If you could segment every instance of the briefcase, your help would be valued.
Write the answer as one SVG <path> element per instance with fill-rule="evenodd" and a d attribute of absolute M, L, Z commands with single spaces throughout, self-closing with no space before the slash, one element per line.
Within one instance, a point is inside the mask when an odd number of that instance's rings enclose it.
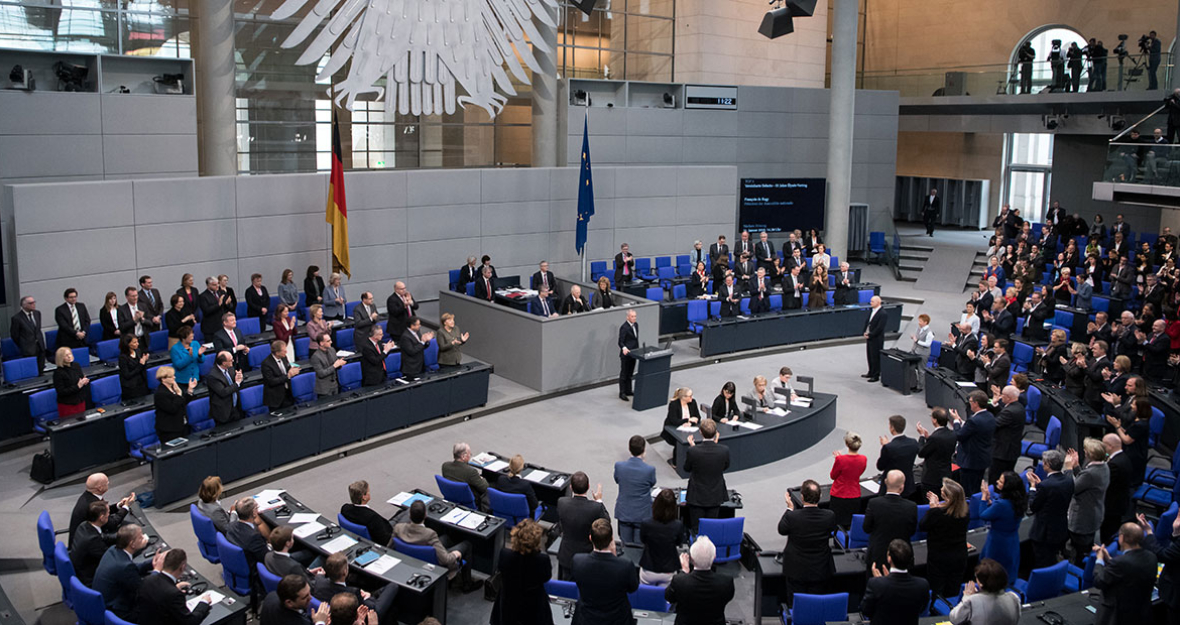
<path fill-rule="evenodd" d="M 50 451 L 46 451 L 36 454 L 33 458 L 30 476 L 33 480 L 43 484 L 49 484 L 54 480 L 55 468 L 54 459 Z"/>

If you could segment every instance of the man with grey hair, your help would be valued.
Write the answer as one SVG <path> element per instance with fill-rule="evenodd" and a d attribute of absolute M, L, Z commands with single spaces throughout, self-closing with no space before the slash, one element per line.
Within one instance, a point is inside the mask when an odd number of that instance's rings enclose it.
<path fill-rule="evenodd" d="M 1109 482 L 1104 499 L 1104 516 L 1099 534 L 1105 537 L 1114 535 L 1123 522 L 1131 519 L 1131 503 L 1133 467 L 1130 457 L 1124 453 L 1122 440 L 1118 434 L 1112 432 L 1105 435 L 1102 440 L 1103 445 L 1107 452 L 1107 464 L 1109 472 Z"/>
<path fill-rule="evenodd" d="M 460 442 L 453 445 L 453 460 L 442 464 L 441 475 L 446 479 L 467 484 L 475 497 L 480 509 L 486 511 L 490 510 L 487 493 L 488 483 L 483 477 L 480 470 L 469 463 L 471 456 L 470 446 L 464 442 Z"/>
<path fill-rule="evenodd" d="M 680 556 L 681 570 L 671 580 L 665 591 L 665 600 L 677 606 L 677 622 L 725 623 L 725 607 L 734 597 L 734 582 L 732 577 L 715 573 L 712 569 L 717 549 L 707 536 L 699 536 L 691 546 L 688 553 Z"/>
<path fill-rule="evenodd" d="M 1034 554 L 1034 568 L 1043 568 L 1056 564 L 1058 555 L 1064 548 L 1069 539 L 1068 516 L 1069 505 L 1074 493 L 1073 480 L 1062 473 L 1065 457 L 1063 453 L 1055 449 L 1042 452 L 1042 462 L 1046 475 L 1042 479 L 1030 468 L 1026 474 L 1028 480 L 1030 509 L 1034 519 L 1030 536 Z"/>
<path fill-rule="evenodd" d="M 866 340 L 866 353 L 869 370 L 867 374 L 861 375 L 871 382 L 878 382 L 880 375 L 880 354 L 884 346 L 884 337 L 886 325 L 886 316 L 882 308 L 882 299 L 874 294 L 870 301 L 870 310 L 864 326 L 863 335 Z"/>
<path fill-rule="evenodd" d="M 269 550 L 267 541 L 258 530 L 257 526 L 260 521 L 258 514 L 258 506 L 253 497 L 242 497 L 234 503 L 234 510 L 238 517 L 237 521 L 231 523 L 225 538 L 231 543 L 239 547 L 244 551 L 250 571 L 254 571 L 257 563 L 263 562 Z"/>
<path fill-rule="evenodd" d="M 835 290 L 833 298 L 834 304 L 838 306 L 843 305 L 858 304 L 857 290 L 853 287 L 854 281 L 853 276 L 850 271 L 850 267 L 848 263 L 842 261 L 839 266 L 839 270 L 835 275 Z"/>
<path fill-rule="evenodd" d="M 42 372 L 45 366 L 46 344 L 41 322 L 41 312 L 36 309 L 36 300 L 31 296 L 25 296 L 20 299 L 20 310 L 13 315 L 10 322 L 10 337 L 16 344 L 22 357 L 37 357 L 38 373 Z"/>

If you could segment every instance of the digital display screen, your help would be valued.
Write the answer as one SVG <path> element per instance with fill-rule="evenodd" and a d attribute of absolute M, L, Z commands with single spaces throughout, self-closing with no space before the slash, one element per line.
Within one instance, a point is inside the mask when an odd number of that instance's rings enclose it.
<path fill-rule="evenodd" d="M 720 97 L 689 97 L 686 102 L 690 105 L 696 105 L 700 107 L 706 107 L 710 106 L 731 108 L 729 107 L 736 107 L 737 103 L 736 98 Z"/>
<path fill-rule="evenodd" d="M 770 179 L 748 179 L 740 179 L 739 202 L 739 229 L 756 233 L 765 231 L 771 234 L 787 232 L 795 230 L 824 229 L 826 189 L 826 178 Z"/>

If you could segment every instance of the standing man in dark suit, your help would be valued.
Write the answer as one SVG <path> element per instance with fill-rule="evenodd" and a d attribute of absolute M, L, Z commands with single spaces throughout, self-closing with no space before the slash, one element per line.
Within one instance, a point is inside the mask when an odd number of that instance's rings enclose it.
<path fill-rule="evenodd" d="M 139 283 L 140 287 L 139 294 L 139 300 L 142 304 L 143 308 L 148 311 L 148 315 L 159 328 L 161 320 L 166 310 L 167 302 L 162 298 L 158 289 L 154 288 L 152 279 L 149 275 L 140 276 Z"/>
<path fill-rule="evenodd" d="M 263 403 L 273 412 L 294 405 L 294 400 L 292 393 L 290 379 L 299 373 L 299 365 L 288 365 L 285 342 L 275 340 L 272 344 L 271 356 L 263 360 L 261 371 L 264 386 L 263 393 Z"/>
<path fill-rule="evenodd" d="M 748 289 L 749 293 L 749 309 L 751 314 L 755 315 L 770 311 L 770 288 L 769 279 L 766 275 L 766 270 L 760 267 L 757 271 L 756 275 L 750 280 Z"/>
<path fill-rule="evenodd" d="M 887 563 L 871 569 L 872 576 L 867 582 L 861 605 L 861 614 L 871 619 L 873 625 L 915 625 L 928 606 L 930 599 L 930 585 L 926 579 L 912 575 L 909 571 L 913 564 L 913 552 L 907 539 L 895 539 L 888 544 Z"/>
<path fill-rule="evenodd" d="M 389 545 L 392 537 L 392 524 L 368 505 L 371 499 L 369 483 L 363 479 L 350 484 L 348 490 L 350 502 L 345 504 L 341 507 L 340 514 L 348 521 L 365 527 L 368 531 L 373 542 L 382 545 Z"/>
<path fill-rule="evenodd" d="M 691 546 L 688 553 L 680 555 L 681 571 L 675 574 L 665 590 L 665 600 L 675 605 L 677 614 L 675 625 L 688 625 L 696 623 L 707 623 L 712 624 L 725 622 L 725 607 L 734 597 L 734 581 L 732 577 L 716 573 L 713 568 L 717 548 L 707 536 L 699 536 Z"/>
<path fill-rule="evenodd" d="M 618 344 L 620 355 L 619 396 L 621 400 L 626 401 L 633 395 L 632 383 L 636 362 L 635 358 L 630 355 L 630 351 L 639 348 L 637 317 L 635 309 L 629 309 L 626 314 L 626 322 L 619 327 Z"/>
<path fill-rule="evenodd" d="M 236 314 L 224 312 L 220 328 L 211 338 L 215 351 L 230 353 L 235 368 L 241 371 L 249 371 L 249 357 L 250 347 L 246 344 L 244 335 L 236 327 Z"/>
<path fill-rule="evenodd" d="M 905 485 L 905 476 L 901 471 L 891 470 L 882 481 L 886 487 L 885 494 L 875 497 L 868 502 L 863 523 L 863 530 L 870 535 L 866 560 L 870 571 L 875 565 L 885 564 L 889 544 L 896 539 L 907 541 L 917 530 L 917 504 L 902 497 L 902 491 Z"/>
<path fill-rule="evenodd" d="M 362 340 L 358 341 L 359 351 L 361 358 L 362 380 L 362 386 L 368 387 L 381 385 L 386 382 L 388 375 L 386 364 L 386 355 L 394 349 L 395 345 L 393 341 L 382 344 L 383 332 L 379 326 L 374 326 L 370 335 Z"/>
<path fill-rule="evenodd" d="M 840 264 L 839 270 L 835 275 L 835 283 L 834 304 L 838 306 L 854 304 L 858 303 L 858 296 L 857 291 L 853 286 L 853 275 L 851 274 L 849 264 L 842 261 Z"/>
<path fill-rule="evenodd" d="M 395 282 L 394 292 L 387 298 L 386 304 L 388 317 L 387 330 L 390 337 L 395 339 L 401 337 L 409 323 L 409 319 L 415 315 L 419 307 L 418 303 L 408 291 L 404 282 Z M 494 299 L 494 284 L 489 281 L 484 286 L 490 286 Z M 480 285 L 481 280 L 477 284 L 477 290 Z"/>
<path fill-rule="evenodd" d="M 882 309 L 882 299 L 878 296 L 873 296 L 870 301 L 870 309 L 868 318 L 865 323 L 863 336 L 866 340 L 866 350 L 869 369 L 868 373 L 861 376 L 867 378 L 869 382 L 878 382 L 880 375 L 880 354 L 884 346 L 884 336 L 886 324 L 886 316 Z"/>
<path fill-rule="evenodd" d="M 539 291 L 543 286 L 560 298 L 560 295 L 555 275 L 549 271 L 549 265 L 547 261 L 542 261 L 539 265 L 539 270 L 533 274 L 530 280 L 530 288 Z"/>
<path fill-rule="evenodd" d="M 936 407 L 931 410 L 931 420 L 934 430 L 929 432 L 919 423 L 915 425 L 920 436 L 918 443 L 919 447 L 918 456 L 924 460 L 924 469 L 921 483 L 924 497 L 927 492 L 940 493 L 943 479 L 951 477 L 952 469 L 952 459 L 956 445 L 956 437 L 954 432 L 948 428 L 949 416 L 945 408 Z"/>
<path fill-rule="evenodd" d="M 67 288 L 63 295 L 64 303 L 55 309 L 55 320 L 58 330 L 56 347 L 80 348 L 86 346 L 86 337 L 91 321 L 88 313 L 85 304 L 78 302 L 78 295 L 75 288 Z"/>
<path fill-rule="evenodd" d="M 110 512 L 107 503 L 100 501 L 95 501 L 88 508 L 86 521 L 76 528 L 74 541 L 69 550 L 69 556 L 77 577 L 88 587 L 92 585 L 95 573 L 103 556 L 109 547 L 115 543 L 116 534 L 104 532 L 103 528 L 109 521 Z"/>
<path fill-rule="evenodd" d="M 1040 292 L 1034 291 L 1025 303 L 1023 308 L 1026 319 L 1024 330 L 1025 336 L 1033 340 L 1044 341 L 1048 339 L 1048 333 L 1044 325 L 1047 320 L 1055 314 L 1051 306 L 1042 301 L 1042 296 Z"/>
<path fill-rule="evenodd" d="M 1142 548 L 1144 532 L 1138 523 L 1129 522 L 1121 526 L 1118 535 L 1118 546 L 1122 554 L 1116 558 L 1112 558 L 1104 545 L 1098 545 L 1094 571 L 1094 587 L 1101 590 L 1101 601 L 1097 614 L 1096 625 L 1139 625 L 1152 622 L 1152 593 L 1157 573 L 1157 559 L 1155 553 Z"/>
<path fill-rule="evenodd" d="M 1113 367 L 1108 355 L 1108 345 L 1102 341 L 1095 341 L 1091 346 L 1091 352 L 1094 358 L 1086 368 L 1085 388 L 1083 396 L 1084 401 L 1101 414 L 1103 407 L 1102 393 L 1106 391 L 1106 379 Z"/>
<path fill-rule="evenodd" d="M 14 314 L 10 323 L 10 336 L 16 344 L 22 357 L 37 357 L 38 374 L 44 370 L 46 349 L 44 334 L 41 329 L 41 313 L 36 308 L 35 298 L 26 295 L 20 301 L 21 310 Z"/>
<path fill-rule="evenodd" d="M 735 280 L 733 274 L 727 274 L 722 285 L 717 289 L 717 297 L 720 302 L 719 315 L 722 318 L 731 318 L 736 316 L 740 309 L 740 302 L 741 298 L 739 289 L 735 284 Z"/>
<path fill-rule="evenodd" d="M 602 502 L 601 484 L 597 488 L 592 497 L 588 497 L 589 487 L 589 477 L 582 471 L 577 471 L 569 478 L 572 496 L 559 498 L 557 508 L 562 540 L 557 556 L 559 567 L 559 579 L 570 580 L 572 563 L 575 555 L 592 552 L 590 537 L 592 524 L 598 520 L 603 520 L 609 532 L 610 515 Z"/>
<path fill-rule="evenodd" d="M 260 331 L 265 331 L 266 327 L 266 316 L 270 311 L 270 295 L 267 289 L 262 283 L 262 275 L 258 273 L 251 274 L 251 286 L 245 290 L 245 298 L 247 306 L 247 317 L 255 318 L 259 319 L 259 323 Z"/>
<path fill-rule="evenodd" d="M 406 331 L 398 338 L 398 347 L 402 354 L 401 370 L 405 378 L 412 378 L 421 375 L 425 368 L 424 356 L 427 346 L 434 337 L 434 332 L 427 332 L 421 333 L 421 320 L 417 317 L 410 317 Z"/>
<path fill-rule="evenodd" d="M 988 478 L 991 485 L 1005 472 L 1014 470 L 1015 464 L 1021 453 L 1021 443 L 1026 417 L 1026 410 L 1019 400 L 1020 391 L 1014 386 L 1006 386 L 1001 390 L 999 400 L 1001 408 L 995 417 L 995 429 L 993 434 L 992 457 Z"/>
<path fill-rule="evenodd" d="M 803 503 L 802 509 L 796 509 L 789 492 L 784 495 L 787 508 L 778 524 L 778 534 L 787 537 L 787 542 L 782 554 L 782 567 L 787 576 L 789 597 L 795 593 L 824 594 L 829 580 L 835 575 L 835 567 L 830 544 L 830 537 L 837 528 L 836 517 L 834 511 L 818 508 L 821 492 L 818 483 L 812 480 L 807 480 L 802 483 L 800 495 Z"/>
<path fill-rule="evenodd" d="M 374 297 L 372 292 L 367 291 L 362 293 L 360 303 L 354 308 L 352 317 L 354 322 L 354 341 L 358 342 L 368 337 L 376 325 L 378 314 L 374 301 Z"/>
<path fill-rule="evenodd" d="M 490 509 L 487 492 L 489 486 L 479 469 L 470 464 L 471 452 L 470 445 L 464 441 L 453 445 L 452 453 L 453 459 L 441 465 L 441 475 L 446 479 L 467 484 L 476 500 L 480 509 L 485 511 Z"/>
<path fill-rule="evenodd" d="M 982 391 L 972 391 L 968 397 L 968 409 L 973 413 L 965 420 L 953 408 L 950 413 L 959 447 L 956 462 L 960 468 L 960 477 L 959 481 L 968 497 L 978 492 L 986 470 L 990 467 L 991 462 L 993 438 L 996 425 L 995 417 L 987 410 L 988 398 Z"/>
<path fill-rule="evenodd" d="M 639 584 L 638 568 L 630 560 L 618 557 L 609 520 L 597 519 L 592 523 L 588 536 L 594 551 L 573 556 L 571 566 L 571 579 L 577 584 L 579 595 L 571 625 L 630 625 L 635 622 L 627 594 L 637 591 Z"/>
<path fill-rule="evenodd" d="M 198 602 L 190 612 L 187 606 L 187 595 L 178 587 L 179 579 L 187 571 L 187 555 L 183 549 L 173 548 L 164 553 L 161 569 L 153 574 L 149 574 L 140 586 L 133 622 L 142 625 L 200 625 L 211 609 L 210 599 L 207 597 Z"/>
<path fill-rule="evenodd" d="M 787 274 L 783 276 L 782 283 L 783 310 L 796 310 L 802 308 L 802 294 L 804 286 L 803 281 L 800 277 L 801 267 L 795 264 Z"/>
<path fill-rule="evenodd" d="M 1147 90 L 1156 90 L 1159 88 L 1158 79 L 1158 70 L 1161 63 L 1162 51 L 1162 42 L 1158 39 L 1156 31 L 1151 30 L 1143 46 L 1147 55 L 1148 83 Z"/>
<path fill-rule="evenodd" d="M 698 445 L 693 436 L 689 436 L 689 448 L 686 453 L 684 468 L 690 475 L 687 488 L 686 501 L 688 508 L 688 527 L 695 532 L 700 518 L 717 518 L 721 504 L 730 498 L 723 474 L 730 466 L 729 448 L 718 443 L 719 438 L 716 423 L 713 419 L 701 419 L 699 428 L 703 441 Z"/>
<path fill-rule="evenodd" d="M 1118 265 L 1110 272 L 1109 276 L 1111 283 L 1111 296 L 1116 298 L 1125 299 L 1130 299 L 1132 288 L 1135 282 L 1135 275 L 1133 267 L 1128 262 L 1128 258 L 1124 255 L 1119 257 Z"/>
<path fill-rule="evenodd" d="M 126 287 L 125 292 L 126 303 L 118 307 L 116 314 L 118 327 L 123 336 L 132 335 L 140 338 L 142 343 L 150 332 L 158 329 L 158 325 L 154 326 L 146 311 L 140 304 L 138 300 L 138 291 L 133 287 Z"/>
<path fill-rule="evenodd" d="M 952 335 L 948 337 L 947 345 L 953 348 L 956 357 L 955 368 L 958 374 L 969 381 L 974 379 L 975 365 L 975 354 L 979 347 L 979 342 L 969 323 L 960 323 L 958 327 L 959 333 L 957 337 Z"/>
<path fill-rule="evenodd" d="M 1121 438 L 1115 433 L 1109 433 L 1103 436 L 1102 442 L 1108 454 L 1106 463 L 1109 470 L 1109 481 L 1104 497 L 1104 516 L 1099 534 L 1105 538 L 1114 535 L 1123 522 L 1131 517 L 1132 474 L 1134 469 L 1130 457 L 1124 452 Z"/>
<path fill-rule="evenodd" d="M 490 266 L 483 266 L 480 277 L 475 281 L 474 294 L 476 298 L 489 302 L 493 302 L 495 298 L 495 288 L 493 271 Z"/>
<path fill-rule="evenodd" d="M 95 573 L 92 588 L 101 594 L 105 602 L 106 608 L 121 618 L 128 619 L 132 617 L 136 601 L 144 576 L 154 571 L 159 571 L 163 564 L 165 552 L 159 551 L 150 559 L 146 559 L 138 564 L 133 562 L 134 554 L 148 547 L 148 540 L 139 525 L 127 524 L 119 528 L 114 545 L 109 548 L 103 556 Z"/>
<path fill-rule="evenodd" d="M 245 554 L 251 574 L 252 579 L 256 577 L 255 567 L 257 563 L 264 562 L 268 549 L 267 541 L 258 530 L 257 525 L 260 521 L 257 502 L 251 497 L 242 497 L 235 503 L 234 509 L 238 516 L 237 521 L 230 523 L 226 537 L 228 541 L 242 549 Z"/>
<path fill-rule="evenodd" d="M 1058 555 L 1064 548 L 1069 538 L 1067 516 L 1074 489 L 1073 478 L 1063 475 L 1064 454 L 1053 448 L 1042 453 L 1042 462 L 1047 475 L 1043 480 L 1031 469 L 1026 472 L 1029 485 L 1030 510 L 1034 518 L 1030 536 L 1034 554 L 1033 568 L 1043 568 L 1056 564 Z"/>
<path fill-rule="evenodd" d="M 933 237 L 936 222 L 941 212 L 941 201 L 937 194 L 937 189 L 932 188 L 928 196 L 923 201 L 921 208 L 921 213 L 926 230 L 928 236 Z"/>
<path fill-rule="evenodd" d="M 900 415 L 892 415 L 888 420 L 889 438 L 880 436 L 881 450 L 876 466 L 885 475 L 894 470 L 901 472 L 905 478 L 902 496 L 906 498 L 913 498 L 916 486 L 913 476 L 914 463 L 919 450 L 918 441 L 905 435 L 906 419 Z M 879 487 L 878 495 L 884 495 L 886 491 L 886 485 L 884 479 Z"/>
<path fill-rule="evenodd" d="M 209 276 L 206 280 L 206 290 L 200 293 L 197 298 L 198 307 L 202 314 L 201 329 L 204 336 L 212 336 L 220 327 L 223 312 L 234 312 L 232 308 L 228 311 L 224 307 L 228 296 L 219 291 L 219 281 L 215 278 Z"/>
<path fill-rule="evenodd" d="M 735 281 L 740 288 L 747 288 L 746 283 L 750 281 L 755 274 L 758 267 L 756 263 L 750 259 L 747 255 L 743 254 L 739 259 L 734 269 Z"/>
<path fill-rule="evenodd" d="M 104 501 L 105 494 L 109 491 L 109 479 L 104 473 L 94 473 L 87 477 L 84 491 L 79 497 L 72 511 L 68 527 L 68 541 L 67 546 L 72 548 L 77 528 L 85 522 L 88 516 L 90 505 L 95 502 Z M 136 499 L 133 491 L 126 497 L 114 503 L 109 503 L 109 518 L 102 528 L 104 533 L 113 535 L 121 524 L 128 511 L 128 505 Z"/>
<path fill-rule="evenodd" d="M 615 258 L 614 283 L 618 289 L 622 289 L 624 285 L 628 284 L 635 278 L 635 263 L 634 256 L 630 253 L 628 243 L 623 243 L 620 249 L 620 253 L 616 254 Z"/>
<path fill-rule="evenodd" d="M 312 368 L 316 376 L 314 388 L 317 397 L 329 396 L 339 393 L 338 376 L 339 369 L 343 367 L 346 361 L 338 357 L 336 351 L 331 342 L 331 334 L 326 332 L 319 337 L 317 349 L 311 352 L 310 360 Z M 362 359 L 362 384 L 364 384 L 365 365 Z M 381 368 L 381 375 L 385 372 L 383 359 Z M 368 339 L 362 339 L 362 346 Z"/>
<path fill-rule="evenodd" d="M 985 353 L 978 354 L 978 358 L 984 369 L 988 382 L 988 388 L 995 386 L 1002 387 L 1006 385 L 1010 377 L 1011 360 L 1008 354 L 1009 342 L 1005 339 L 997 339 L 992 344 L 993 354 L 989 355 Z"/>
<path fill-rule="evenodd" d="M 751 239 L 748 230 L 743 230 L 740 234 L 740 239 L 735 245 L 733 252 L 735 257 L 739 257 L 743 254 L 747 254 L 751 257 L 755 257 L 755 247 L 754 243 Z"/>
<path fill-rule="evenodd" d="M 773 263 L 775 256 L 775 251 L 768 239 L 768 232 L 762 231 L 759 236 L 759 241 L 756 246 L 754 256 L 757 260 L 758 267 L 764 269 L 768 272 L 773 269 Z"/>
<path fill-rule="evenodd" d="M 723 235 L 719 235 L 717 242 L 711 245 L 709 249 L 710 264 L 714 265 L 718 263 L 719 259 L 723 257 L 728 258 L 729 251 L 729 247 L 726 242 L 726 237 Z"/>
<path fill-rule="evenodd" d="M 240 407 L 240 386 L 243 376 L 242 370 L 235 370 L 233 366 L 233 357 L 228 351 L 222 351 L 217 353 L 215 360 L 215 366 L 205 375 L 204 381 L 209 391 L 209 415 L 217 424 L 223 424 L 242 419 L 242 413 Z"/>

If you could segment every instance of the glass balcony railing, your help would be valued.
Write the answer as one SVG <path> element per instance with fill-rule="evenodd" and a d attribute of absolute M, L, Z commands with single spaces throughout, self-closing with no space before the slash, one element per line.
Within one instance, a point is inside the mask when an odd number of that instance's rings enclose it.
<path fill-rule="evenodd" d="M 1161 186 L 1180 187 L 1180 144 L 1130 143 L 1118 142 L 1109 145 L 1106 163 L 1102 178 L 1102 182 L 1112 182 L 1146 184 Z"/>
<path fill-rule="evenodd" d="M 1104 66 L 1083 62 L 1079 68 L 1076 87 L 1070 63 L 1056 64 L 1045 61 L 1034 62 L 1024 78 L 1020 64 L 1005 64 L 865 72 L 861 74 L 862 88 L 873 90 L 892 90 L 900 92 L 901 97 L 963 96 L 1037 94 L 1042 92 L 1145 91 L 1150 87 L 1150 72 L 1146 58 L 1142 55 L 1127 55 L 1120 66 L 1117 56 L 1111 55 Z M 1156 71 L 1158 85 L 1165 90 L 1172 65 L 1171 56 L 1164 54 Z"/>

